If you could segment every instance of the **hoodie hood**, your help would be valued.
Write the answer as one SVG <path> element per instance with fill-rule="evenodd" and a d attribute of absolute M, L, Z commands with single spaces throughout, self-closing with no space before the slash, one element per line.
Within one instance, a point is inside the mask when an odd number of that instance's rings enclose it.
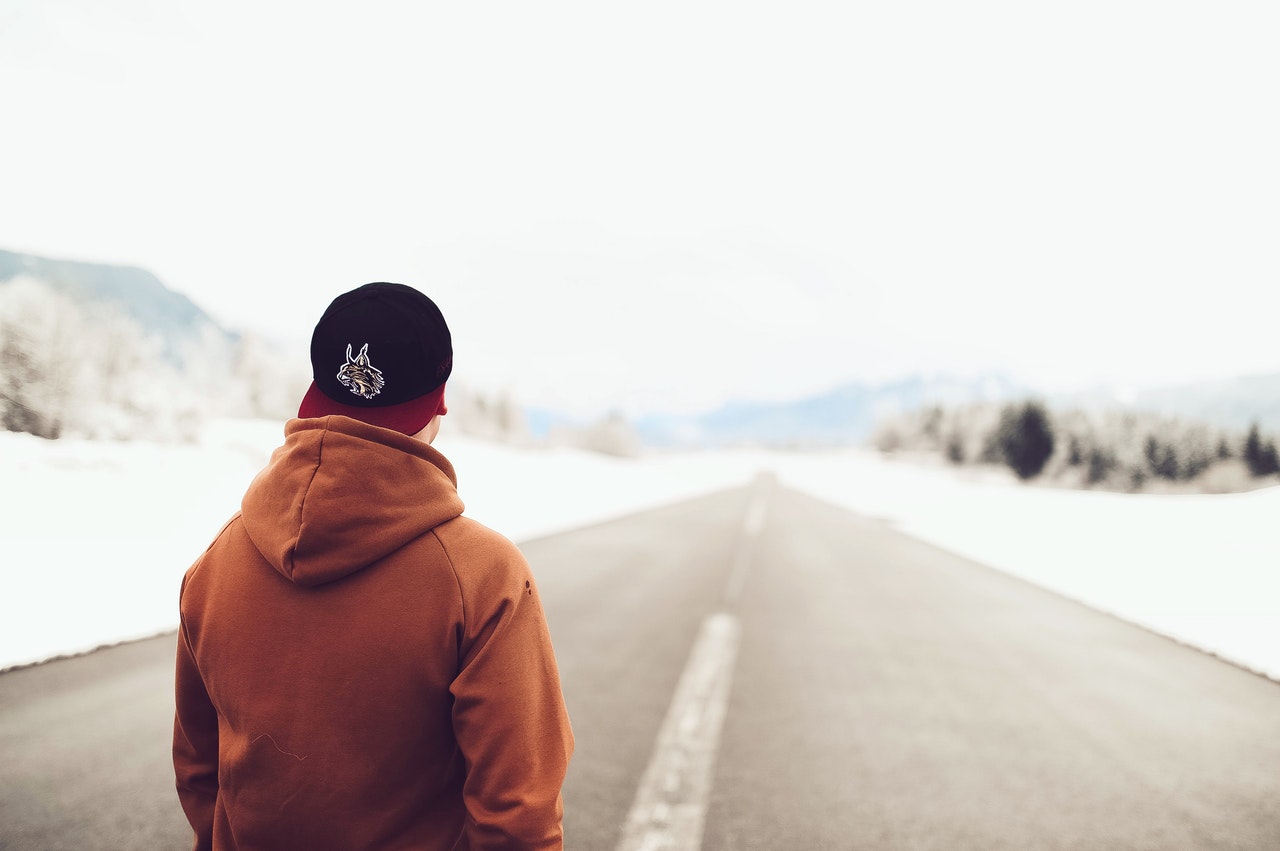
<path fill-rule="evenodd" d="M 292 419 L 285 425 L 286 443 L 274 452 L 268 465 L 254 480 L 241 503 L 245 530 L 261 554 L 280 574 L 299 586 L 315 586 L 341 579 L 374 563 L 437 526 L 460 515 L 464 509 L 456 489 L 456 476 L 450 462 L 430 445 L 408 436 L 339 415 L 312 419 Z"/>

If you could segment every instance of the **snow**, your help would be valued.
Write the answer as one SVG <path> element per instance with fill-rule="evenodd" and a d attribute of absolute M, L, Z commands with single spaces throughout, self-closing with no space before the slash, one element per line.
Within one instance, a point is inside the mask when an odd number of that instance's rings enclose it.
<path fill-rule="evenodd" d="M 1280 487 L 1233 495 L 1124 495 L 1020 485 L 1010 477 L 886 459 L 865 451 L 802 454 L 731 451 L 616 459 L 568 449 L 526 450 L 446 434 L 436 444 L 456 466 L 468 514 L 519 542 L 749 482 L 762 470 L 776 473 L 784 485 L 863 514 L 884 519 L 911 535 L 1280 679 L 1280 539 L 1269 519 L 1280 516 Z M 211 424 L 194 446 L 42 439 L 0 432 L 0 669 L 173 629 L 181 575 L 236 509 L 244 488 L 282 437 L 279 423 L 222 421 Z"/>

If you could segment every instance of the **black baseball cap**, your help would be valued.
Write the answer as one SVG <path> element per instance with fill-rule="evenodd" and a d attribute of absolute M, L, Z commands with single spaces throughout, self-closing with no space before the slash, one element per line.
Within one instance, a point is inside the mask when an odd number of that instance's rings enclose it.
<path fill-rule="evenodd" d="M 451 335 L 440 309 L 432 300 L 412 287 L 396 283 L 379 282 L 366 284 L 335 298 L 318 321 L 312 336 L 310 352 L 314 379 L 299 408 L 299 418 L 342 415 L 408 434 L 416 434 L 436 415 L 444 413 L 444 386 L 452 371 Z"/>

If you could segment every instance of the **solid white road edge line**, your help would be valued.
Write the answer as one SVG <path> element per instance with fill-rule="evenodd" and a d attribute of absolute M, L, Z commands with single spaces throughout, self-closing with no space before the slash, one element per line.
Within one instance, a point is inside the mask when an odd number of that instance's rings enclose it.
<path fill-rule="evenodd" d="M 698 851 L 701 847 L 713 768 L 727 706 L 740 637 L 739 618 L 723 611 L 705 618 L 658 736 L 654 753 L 640 785 L 617 847 L 618 851 Z"/>

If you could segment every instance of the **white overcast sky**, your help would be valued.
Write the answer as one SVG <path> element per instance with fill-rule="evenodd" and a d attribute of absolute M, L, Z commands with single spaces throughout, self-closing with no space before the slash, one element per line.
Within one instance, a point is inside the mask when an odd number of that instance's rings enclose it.
<path fill-rule="evenodd" d="M 147 267 L 229 325 L 302 341 L 332 296 L 368 280 L 413 283 L 439 301 L 454 330 L 459 380 L 578 410 L 704 409 L 730 398 L 790 398 L 852 380 L 881 380 L 916 370 L 963 373 L 994 367 L 1052 389 L 1104 381 L 1148 383 L 1280 370 L 1280 11 L 1276 2 L 703 2 L 195 2 L 191 0 L 6 0 L 0 4 L 0 249 Z"/>

